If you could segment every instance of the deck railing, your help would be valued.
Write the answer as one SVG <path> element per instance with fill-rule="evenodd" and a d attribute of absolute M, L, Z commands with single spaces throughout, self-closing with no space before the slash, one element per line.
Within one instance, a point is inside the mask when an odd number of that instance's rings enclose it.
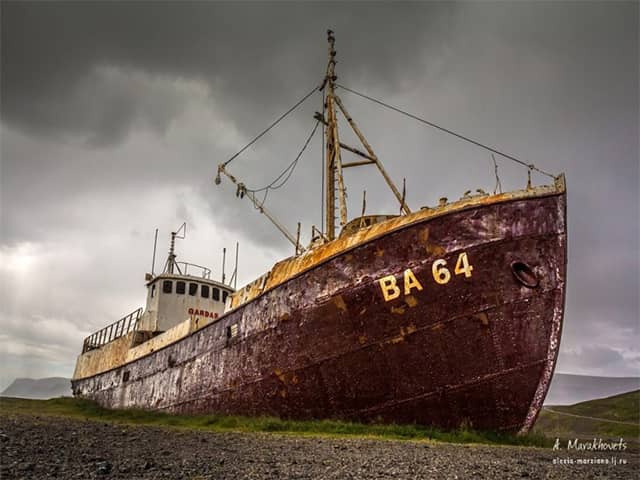
<path fill-rule="evenodd" d="M 137 329 L 138 323 L 142 313 L 142 308 L 139 308 L 121 319 L 94 333 L 86 338 L 83 343 L 83 349 L 82 353 L 98 348 L 128 333 Z"/>
<path fill-rule="evenodd" d="M 199 276 L 206 279 L 210 279 L 211 269 L 203 266 L 191 263 L 185 262 L 175 262 L 181 275 L 188 275 L 190 269 L 197 274 L 190 274 L 193 276 Z"/>

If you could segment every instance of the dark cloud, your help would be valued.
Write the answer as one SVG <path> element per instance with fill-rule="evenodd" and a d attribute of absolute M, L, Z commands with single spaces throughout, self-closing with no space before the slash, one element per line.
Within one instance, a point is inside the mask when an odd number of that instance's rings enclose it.
<path fill-rule="evenodd" d="M 2 21 L 2 88 L 4 122 L 43 133 L 85 133 L 92 129 L 103 141 L 119 141 L 136 117 L 143 114 L 137 106 L 141 98 L 137 90 L 107 91 L 94 78 L 96 68 L 116 66 L 124 70 L 133 69 L 149 73 L 205 81 L 222 101 L 228 114 L 250 130 L 291 100 L 291 93 L 304 92 L 322 80 L 326 47 L 323 41 L 327 27 L 340 31 L 340 61 L 350 62 L 359 76 L 374 78 L 379 82 L 394 83 L 408 72 L 420 69 L 423 63 L 402 54 L 416 44 L 439 46 L 426 40 L 430 37 L 439 38 L 455 7 L 436 4 L 417 9 L 412 5 L 362 4 L 333 5 L 336 15 L 330 15 L 325 4 L 190 2 L 92 2 L 86 5 L 75 2 L 36 3 L 32 2 L 4 2 Z M 97 87 L 78 98 L 78 91 L 88 83 Z M 164 112 L 152 112 L 151 117 L 162 121 Z"/>
<path fill-rule="evenodd" d="M 616 349 L 606 345 L 598 344 L 587 344 L 574 349 L 570 348 L 564 349 L 559 358 L 557 369 L 560 371 L 568 371 L 583 374 L 602 374 L 616 377 L 634 376 L 638 376 L 640 369 L 640 355 L 636 352 L 627 352 Z"/>

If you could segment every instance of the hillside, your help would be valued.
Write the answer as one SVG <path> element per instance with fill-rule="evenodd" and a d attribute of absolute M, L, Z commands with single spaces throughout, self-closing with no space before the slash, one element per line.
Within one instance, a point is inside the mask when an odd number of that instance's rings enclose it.
<path fill-rule="evenodd" d="M 70 382 L 69 378 L 55 377 L 39 379 L 18 378 L 1 393 L 0 396 L 34 399 L 46 399 L 72 395 Z"/>
<path fill-rule="evenodd" d="M 582 438 L 596 437 L 611 438 L 623 438 L 629 441 L 636 442 L 640 441 L 640 390 L 635 391 L 596 400 L 584 402 L 569 406 L 548 406 L 544 408 L 539 417 L 535 426 L 535 431 L 549 437 L 571 438 L 575 437 Z"/>

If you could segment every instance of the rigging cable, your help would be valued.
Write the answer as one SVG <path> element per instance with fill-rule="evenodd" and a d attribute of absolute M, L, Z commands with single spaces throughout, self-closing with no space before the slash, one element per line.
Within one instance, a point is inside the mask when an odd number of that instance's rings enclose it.
<path fill-rule="evenodd" d="M 321 143 L 322 160 L 321 171 L 321 223 L 320 221 L 322 235 L 324 236 L 324 229 L 325 215 L 324 211 L 325 203 L 325 142 L 325 127 L 322 130 Z M 326 99 L 325 91 L 323 88 L 322 93 L 322 107 L 321 111 L 324 112 Z"/>
<path fill-rule="evenodd" d="M 529 164 L 510 155 L 459 134 L 412 114 L 374 98 L 346 87 L 340 84 L 336 84 L 337 87 L 354 94 L 411 118 L 432 127 L 487 150 L 524 166 L 531 170 L 534 170 L 542 174 L 555 179 L 555 176 L 538 168 L 534 164 Z"/>
<path fill-rule="evenodd" d="M 294 160 L 267 186 L 257 189 L 249 189 L 244 187 L 245 190 L 255 194 L 264 191 L 264 195 L 262 200 L 259 205 L 253 205 L 258 209 L 262 208 L 266 200 L 268 194 L 270 190 L 276 190 L 284 186 L 291 176 L 304 152 L 315 134 L 320 123 L 317 120 L 310 134 L 307 138 L 304 144 Z"/>
<path fill-rule="evenodd" d="M 248 148 L 252 145 L 282 120 L 299 106 L 306 100 L 314 93 L 320 88 L 316 86 L 293 106 L 283 114 L 264 130 L 259 134 L 240 150 L 225 162 L 222 165 L 226 167 L 228 164 L 236 158 Z"/>

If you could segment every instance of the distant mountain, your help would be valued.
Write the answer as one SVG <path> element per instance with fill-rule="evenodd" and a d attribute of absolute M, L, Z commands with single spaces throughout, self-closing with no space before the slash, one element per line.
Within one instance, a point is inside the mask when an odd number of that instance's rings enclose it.
<path fill-rule="evenodd" d="M 15 397 L 33 399 L 46 399 L 64 396 L 72 396 L 70 379 L 59 377 L 51 377 L 49 378 L 37 379 L 19 378 L 15 379 L 13 383 L 6 388 L 0 395 L 7 397 Z"/>
<path fill-rule="evenodd" d="M 546 405 L 572 405 L 580 402 L 607 397 L 640 389 L 640 377 L 602 377 L 555 373 L 553 377 L 549 391 L 544 403 Z"/>

